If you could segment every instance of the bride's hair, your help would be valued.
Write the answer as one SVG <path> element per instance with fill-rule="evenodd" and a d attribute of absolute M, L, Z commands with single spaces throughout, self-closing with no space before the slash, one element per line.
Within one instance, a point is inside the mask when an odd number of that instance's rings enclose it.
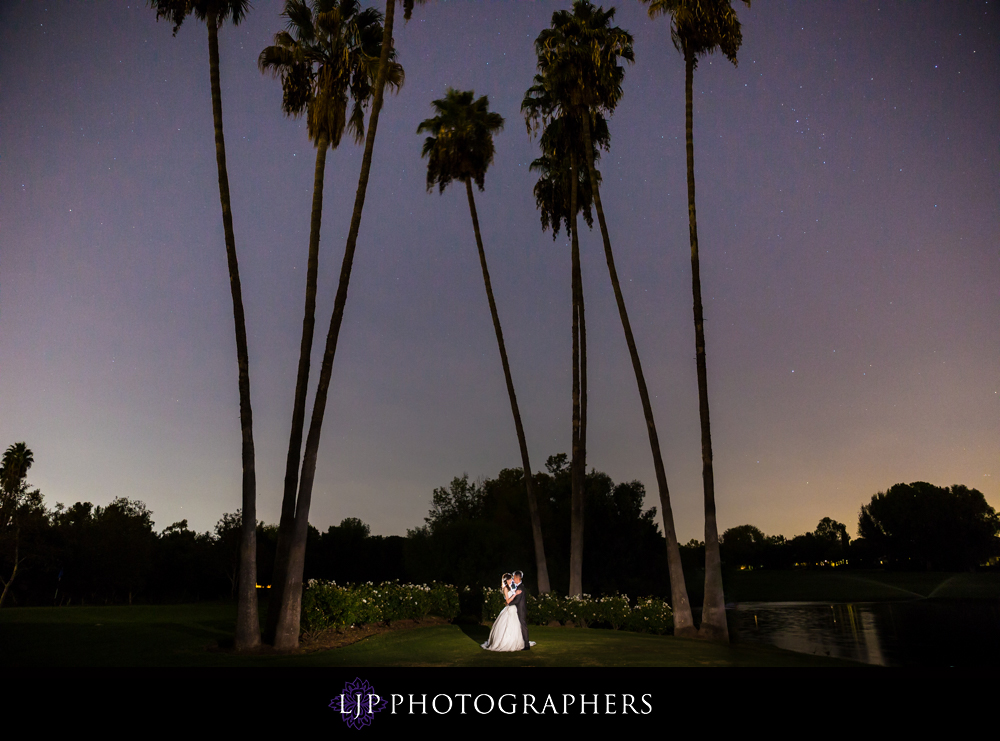
<path fill-rule="evenodd" d="M 501 590 L 509 585 L 507 585 L 508 580 L 512 578 L 512 574 L 508 573 L 504 573 L 502 577 L 501 584 Z"/>

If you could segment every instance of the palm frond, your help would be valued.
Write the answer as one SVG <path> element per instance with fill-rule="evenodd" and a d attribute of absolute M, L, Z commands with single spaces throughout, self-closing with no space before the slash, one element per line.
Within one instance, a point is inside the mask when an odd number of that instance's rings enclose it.
<path fill-rule="evenodd" d="M 633 39 L 629 33 L 611 25 L 615 12 L 613 7 L 606 11 L 583 0 L 578 0 L 571 11 L 561 10 L 553 13 L 551 27 L 542 31 L 535 42 L 538 72 L 523 99 L 521 108 L 529 134 L 536 134 L 542 129 L 540 142 L 542 154 L 529 168 L 540 175 L 534 191 L 544 231 L 551 227 L 555 238 L 563 224 L 569 229 L 572 219 L 570 199 L 572 180 L 572 159 L 577 161 L 578 210 L 590 227 L 593 223 L 591 208 L 593 196 L 587 161 L 598 162 L 601 149 L 609 150 L 610 138 L 606 117 L 611 115 L 621 98 L 624 72 L 619 60 L 634 62 Z M 583 123 L 589 119 L 591 131 L 591 151 L 586 153 L 583 141 Z"/>
<path fill-rule="evenodd" d="M 416 1 L 422 4 L 427 0 L 403 0 L 404 10 L 404 20 L 406 21 L 410 20 L 415 3 Z"/>
<path fill-rule="evenodd" d="M 503 129 L 504 119 L 497 113 L 489 111 L 489 103 L 487 95 L 476 99 L 474 91 L 457 91 L 449 87 L 444 98 L 433 101 L 432 105 L 437 115 L 422 122 L 417 129 L 418 134 L 426 132 L 433 135 L 425 138 L 421 156 L 428 158 L 427 190 L 431 191 L 436 183 L 441 193 L 451 181 L 473 181 L 480 190 L 484 189 L 485 173 L 494 158 L 493 135 Z"/>
<path fill-rule="evenodd" d="M 248 0 L 149 0 L 150 7 L 156 11 L 157 20 L 164 18 L 168 19 L 174 24 L 173 33 L 175 37 L 186 16 L 193 14 L 198 20 L 205 22 L 210 15 L 214 17 L 215 23 L 220 26 L 228 20 L 234 25 L 239 25 L 245 17 L 251 6 Z"/>
<path fill-rule="evenodd" d="M 671 21 L 671 38 L 676 49 L 692 59 L 692 63 L 696 67 L 698 58 L 719 50 L 736 66 L 738 50 L 742 43 L 741 25 L 731 4 L 731 0 L 641 0 L 649 5 L 648 13 L 651 19 L 661 15 L 669 16 Z M 748 8 L 751 4 L 750 0 L 743 0 Z"/>
<path fill-rule="evenodd" d="M 157 21 L 161 19 L 167 19 L 174 24 L 173 29 L 173 35 L 175 36 L 187 15 L 191 12 L 191 9 L 189 0 L 150 0 L 149 5 L 156 13 Z"/>
<path fill-rule="evenodd" d="M 577 162 L 577 189 L 578 213 L 582 214 L 589 228 L 593 225 L 593 191 L 586 165 L 585 152 L 578 121 L 568 114 L 550 120 L 541 137 L 542 156 L 531 163 L 529 171 L 538 172 L 540 177 L 533 190 L 544 230 L 552 228 L 554 240 L 563 224 L 568 231 L 571 224 L 571 154 L 575 154 Z M 590 155 L 596 165 L 600 158 L 600 149 L 609 150 L 610 138 L 606 118 L 596 113 L 591 119 L 592 147 Z M 601 182 L 601 173 L 595 166 L 596 181 Z"/>
<path fill-rule="evenodd" d="M 364 109 L 373 97 L 382 42 L 382 15 L 375 9 L 362 10 L 357 0 L 287 0 L 283 14 L 287 21 L 286 30 L 276 34 L 274 45 L 263 50 L 257 62 L 261 70 L 281 78 L 283 90 L 283 109 L 287 115 L 296 116 L 306 112 L 308 137 L 315 143 L 325 140 L 333 147 L 337 147 L 346 129 L 358 143 L 364 138 Z M 391 50 L 388 85 L 397 91 L 403 80 L 402 68 L 395 60 L 395 50 Z M 350 117 L 346 112 L 352 99 Z"/>

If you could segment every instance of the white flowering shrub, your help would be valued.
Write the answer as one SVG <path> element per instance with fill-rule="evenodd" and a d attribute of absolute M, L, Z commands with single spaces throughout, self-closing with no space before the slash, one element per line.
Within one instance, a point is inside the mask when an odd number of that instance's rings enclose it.
<path fill-rule="evenodd" d="M 650 597 L 638 599 L 626 624 L 628 630 L 638 632 L 647 632 L 657 634 L 670 634 L 673 630 L 673 618 L 671 606 L 661 599 Z"/>
<path fill-rule="evenodd" d="M 566 620 L 574 622 L 578 627 L 587 627 L 592 623 L 599 621 L 599 602 L 587 594 L 582 594 L 567 599 L 565 602 L 566 616 Z"/>
<path fill-rule="evenodd" d="M 303 592 L 301 630 L 312 632 L 332 627 L 357 625 L 403 619 L 418 619 L 428 615 L 434 615 L 452 619 L 458 615 L 458 590 L 453 586 L 434 582 L 430 585 L 401 584 L 397 582 L 367 583 L 342 587 L 331 581 L 310 580 Z"/>
<path fill-rule="evenodd" d="M 507 606 L 501 590 L 496 588 L 486 588 L 484 587 L 482 591 L 483 595 L 483 605 L 482 616 L 484 621 L 489 622 L 495 620 L 503 609 Z M 527 597 L 530 604 L 531 597 Z"/>
<path fill-rule="evenodd" d="M 529 623 L 539 625 L 546 625 L 553 621 L 565 622 L 566 618 L 566 598 L 554 592 L 533 596 L 529 596 L 527 601 L 528 613 L 527 619 Z"/>
<path fill-rule="evenodd" d="M 617 630 L 626 625 L 629 620 L 632 611 L 630 607 L 628 597 L 623 595 L 612 595 L 603 597 L 598 600 L 597 612 L 599 621 L 610 625 L 612 629 Z"/>
<path fill-rule="evenodd" d="M 568 598 L 554 592 L 539 595 L 527 595 L 527 622 L 533 625 L 547 625 L 555 620 L 563 624 L 571 622 L 580 627 L 605 627 L 658 634 L 671 634 L 673 627 L 673 615 L 669 604 L 661 599 L 649 597 L 639 599 L 632 606 L 627 595 L 615 594 L 597 598 L 585 594 L 578 597 Z M 494 621 L 506 605 L 499 589 L 483 588 L 483 621 L 488 622 Z"/>

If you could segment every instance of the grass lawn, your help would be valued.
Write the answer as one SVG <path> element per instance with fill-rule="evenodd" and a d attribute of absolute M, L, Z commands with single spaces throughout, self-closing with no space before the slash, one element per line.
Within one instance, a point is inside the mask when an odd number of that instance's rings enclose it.
<path fill-rule="evenodd" d="M 478 646 L 488 638 L 489 626 L 448 624 L 384 633 L 341 648 L 281 655 L 272 652 L 243 656 L 217 648 L 231 643 L 235 624 L 235 604 L 203 603 L 185 605 L 40 608 L 23 607 L 0 610 L 0 666 L 37 667 L 361 667 L 570 667 L 847 666 L 847 662 L 745 644 L 724 646 L 670 637 L 591 629 L 531 627 L 531 638 L 539 643 L 531 652 L 497 653 L 484 651 Z M 922 599 L 1000 599 L 1000 573 L 959 573 L 828 571 L 751 571 L 726 575 L 726 595 L 729 602 L 772 601 L 810 601 L 853 602 Z"/>
<path fill-rule="evenodd" d="M 235 621 L 235 605 L 206 603 L 189 605 L 44 608 L 13 608 L 0 611 L 0 666 L 39 667 L 421 667 L 659 667 L 740 666 L 849 666 L 846 662 L 751 645 L 720 646 L 699 641 L 610 630 L 531 627 L 531 638 L 539 643 L 531 652 L 491 653 L 479 648 L 489 635 L 488 626 L 448 624 L 387 633 L 336 649 L 286 655 L 270 653 L 242 656 L 216 649 L 220 642 L 231 642 Z"/>

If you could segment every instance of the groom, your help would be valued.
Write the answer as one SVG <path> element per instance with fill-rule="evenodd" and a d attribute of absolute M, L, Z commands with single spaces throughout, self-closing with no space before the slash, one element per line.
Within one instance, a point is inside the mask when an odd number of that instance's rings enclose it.
<path fill-rule="evenodd" d="M 517 593 L 510 603 L 515 606 L 520 624 L 524 645 L 523 650 L 530 650 L 530 646 L 526 618 L 526 596 L 525 589 L 522 583 L 523 573 L 520 571 L 514 571 L 512 580 L 514 584 Z"/>

